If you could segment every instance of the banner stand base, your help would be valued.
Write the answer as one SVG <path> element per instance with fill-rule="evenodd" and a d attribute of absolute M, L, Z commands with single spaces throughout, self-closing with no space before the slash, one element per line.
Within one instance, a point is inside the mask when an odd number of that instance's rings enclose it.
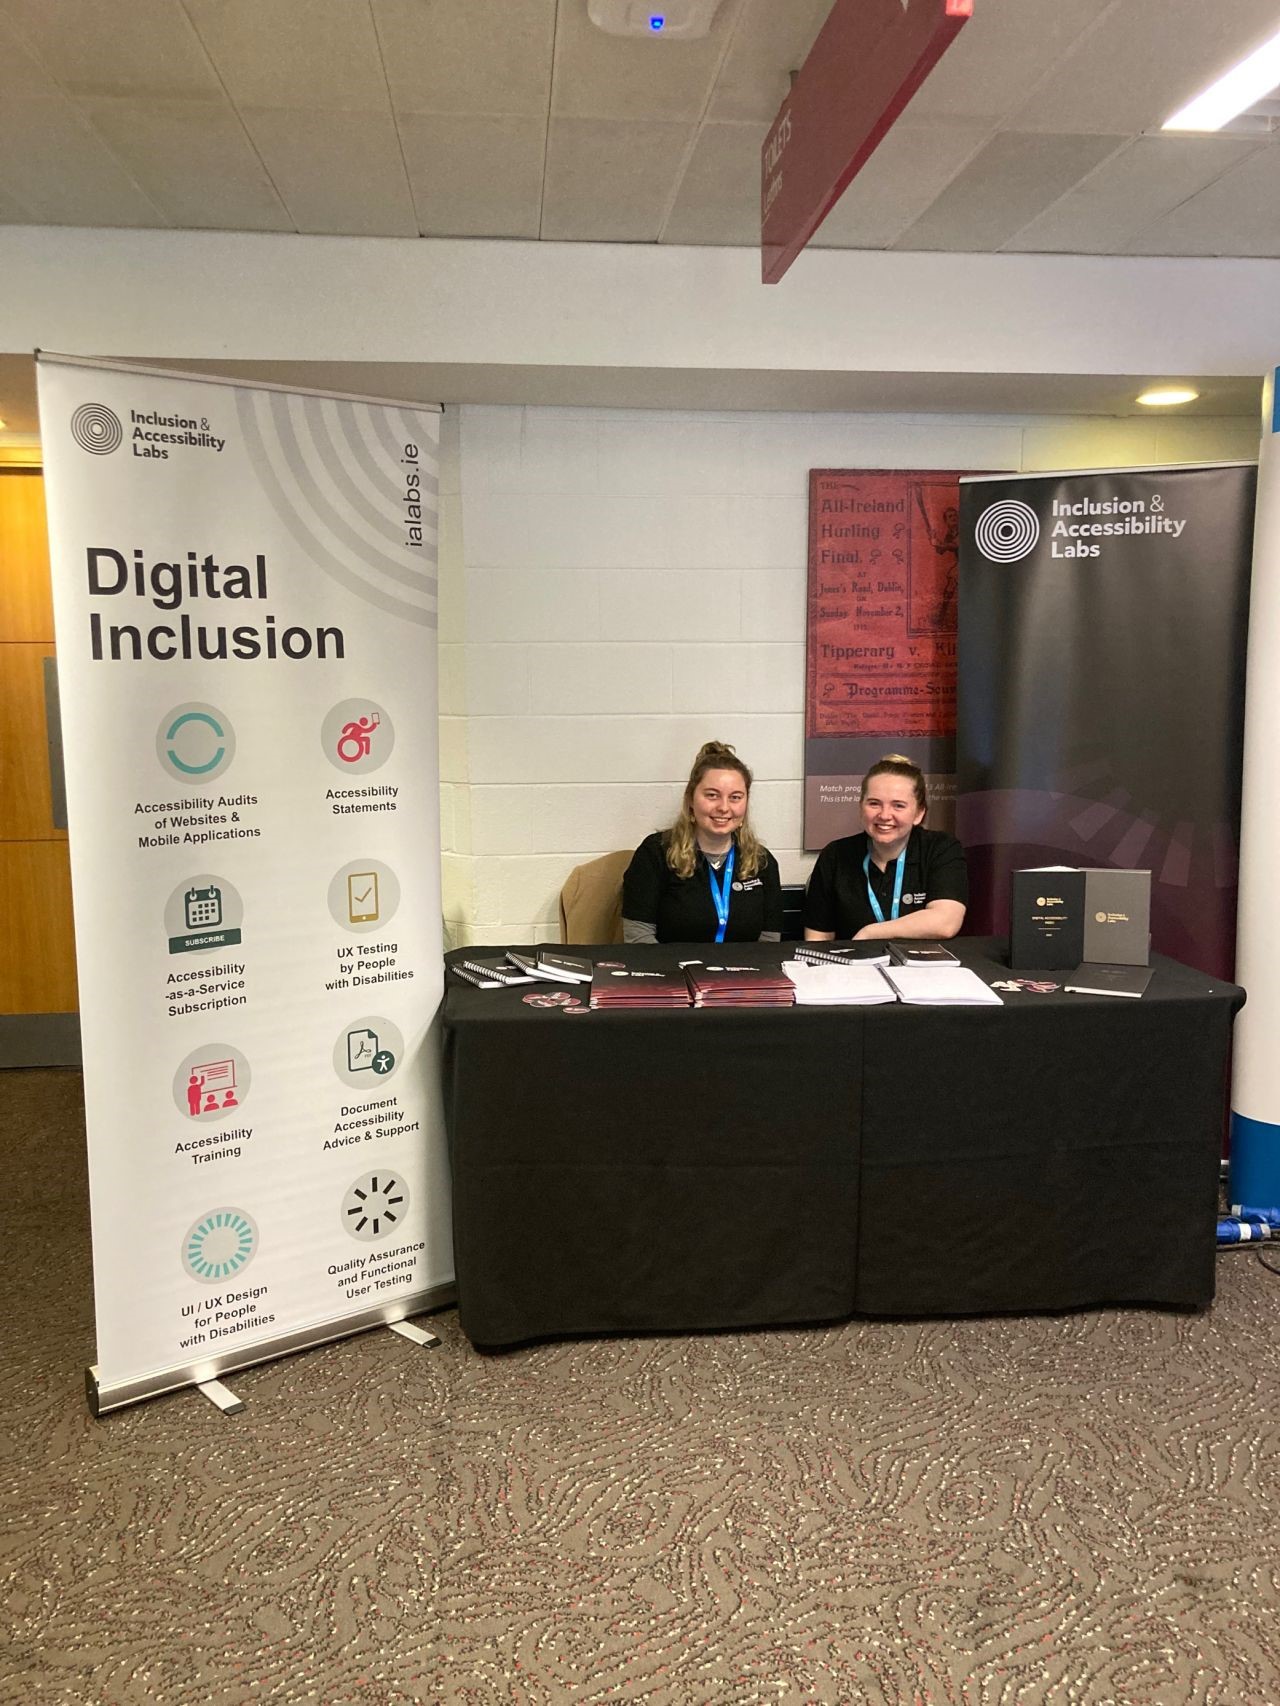
<path fill-rule="evenodd" d="M 438 1336 L 410 1321 L 402 1320 L 388 1323 L 389 1329 L 414 1344 L 430 1349 L 435 1349 L 441 1347 L 442 1341 Z"/>
<path fill-rule="evenodd" d="M 105 1383 L 98 1365 L 91 1365 L 85 1370 L 86 1398 L 91 1414 L 97 1419 L 127 1405 L 186 1387 L 212 1382 L 225 1373 L 253 1366 L 374 1328 L 402 1322 L 405 1318 L 456 1304 L 456 1285 L 451 1281 L 339 1319 L 303 1327 L 239 1351 L 231 1350 L 189 1365 Z"/>
<path fill-rule="evenodd" d="M 238 1415 L 244 1411 L 246 1405 L 218 1379 L 198 1383 L 197 1390 L 223 1413 L 227 1415 Z"/>

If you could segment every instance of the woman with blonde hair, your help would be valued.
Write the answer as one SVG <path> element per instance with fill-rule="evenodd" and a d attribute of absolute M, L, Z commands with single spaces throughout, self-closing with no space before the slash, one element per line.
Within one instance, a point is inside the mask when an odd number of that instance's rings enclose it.
<path fill-rule="evenodd" d="M 752 775 L 731 746 L 711 740 L 698 751 L 685 788 L 680 813 L 670 829 L 651 833 L 635 852 L 623 883 L 623 927 L 625 942 L 738 942 L 781 939 L 782 901 L 778 864 L 748 826 L 748 809 Z"/>
<path fill-rule="evenodd" d="M 947 833 L 922 828 L 928 805 L 924 774 L 907 756 L 890 753 L 873 765 L 863 779 L 860 797 L 863 832 L 828 843 L 813 868 L 805 895 L 803 917 L 805 940 L 856 939 L 947 939 L 959 933 L 966 911 L 968 895 L 966 858 L 960 843 Z"/>

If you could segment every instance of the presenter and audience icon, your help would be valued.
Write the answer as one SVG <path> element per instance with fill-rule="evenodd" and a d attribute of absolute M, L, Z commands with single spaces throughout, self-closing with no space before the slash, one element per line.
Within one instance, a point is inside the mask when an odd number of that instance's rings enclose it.
<path fill-rule="evenodd" d="M 239 1106 L 235 1091 L 235 1074 L 234 1063 L 231 1059 L 198 1063 L 193 1068 L 187 1079 L 187 1112 L 193 1118 Z"/>
<path fill-rule="evenodd" d="M 181 1113 L 191 1120 L 207 1123 L 219 1122 L 239 1112 L 248 1092 L 250 1072 L 247 1060 L 241 1052 L 226 1045 L 208 1045 L 189 1054 L 174 1075 L 173 1091 L 175 1103 Z"/>

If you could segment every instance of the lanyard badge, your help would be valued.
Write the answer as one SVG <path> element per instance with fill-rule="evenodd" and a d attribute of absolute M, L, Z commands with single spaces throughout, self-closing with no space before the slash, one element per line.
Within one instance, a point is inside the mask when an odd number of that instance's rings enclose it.
<path fill-rule="evenodd" d="M 899 918 L 905 867 L 905 848 L 895 861 L 896 871 L 890 920 L 895 921 Z M 868 900 L 877 923 L 885 922 L 884 914 L 873 888 L 870 876 L 870 854 L 869 850 L 864 856 L 863 864 Z"/>
<path fill-rule="evenodd" d="M 718 926 L 715 940 L 718 944 L 724 942 L 729 914 L 732 881 L 736 849 L 731 847 L 721 874 L 721 882 L 718 887 L 716 874 L 709 861 L 707 865 L 710 888 L 718 922 Z"/>

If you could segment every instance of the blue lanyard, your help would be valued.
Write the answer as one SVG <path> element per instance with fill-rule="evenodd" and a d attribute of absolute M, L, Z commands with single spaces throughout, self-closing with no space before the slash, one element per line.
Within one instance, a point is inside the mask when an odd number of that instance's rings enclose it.
<path fill-rule="evenodd" d="M 724 943 L 729 914 L 732 878 L 734 867 L 736 849 L 731 845 L 722 873 L 720 886 L 717 886 L 716 874 L 709 861 L 707 863 L 708 874 L 712 897 L 718 921 L 718 927 L 714 942 Z"/>
<path fill-rule="evenodd" d="M 905 848 L 895 861 L 896 872 L 891 913 L 890 918 L 895 922 L 899 917 L 905 865 Z M 870 855 L 869 850 L 864 856 L 863 866 L 869 903 L 877 923 L 885 922 L 884 914 L 873 888 L 870 877 Z"/>

